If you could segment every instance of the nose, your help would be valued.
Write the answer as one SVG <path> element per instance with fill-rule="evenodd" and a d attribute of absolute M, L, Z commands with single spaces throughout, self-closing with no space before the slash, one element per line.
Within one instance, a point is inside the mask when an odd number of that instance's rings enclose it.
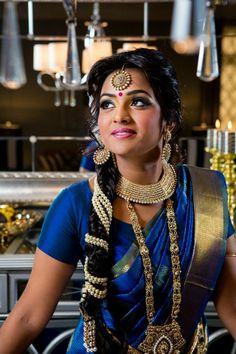
<path fill-rule="evenodd" d="M 120 123 L 127 124 L 131 121 L 131 117 L 129 111 L 125 106 L 121 105 L 118 107 L 117 107 L 114 113 L 114 116 L 113 121 L 116 123 Z"/>

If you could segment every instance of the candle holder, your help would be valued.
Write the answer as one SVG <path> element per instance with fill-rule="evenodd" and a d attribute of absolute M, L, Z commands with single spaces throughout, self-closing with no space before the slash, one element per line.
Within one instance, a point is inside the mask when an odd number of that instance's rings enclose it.
<path fill-rule="evenodd" d="M 214 170 L 222 171 L 222 166 L 224 162 L 224 160 L 222 154 L 219 153 L 218 148 L 218 133 L 219 133 L 218 129 L 208 129 L 207 132 L 207 145 L 206 143 L 205 151 L 211 154 L 212 156 L 210 159 L 210 167 L 213 171 Z"/>
<path fill-rule="evenodd" d="M 223 155 L 224 159 L 224 167 L 222 171 L 224 174 L 227 185 L 228 193 L 228 206 L 231 219 L 232 223 L 234 227 L 236 226 L 235 219 L 236 197 L 236 166 L 235 162 L 236 156 L 236 132 L 224 131 L 220 131 L 218 140 L 219 144 L 218 149 L 220 155 Z"/>

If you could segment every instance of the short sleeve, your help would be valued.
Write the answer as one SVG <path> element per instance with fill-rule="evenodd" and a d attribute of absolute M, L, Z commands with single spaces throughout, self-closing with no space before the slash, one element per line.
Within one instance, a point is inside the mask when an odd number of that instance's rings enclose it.
<path fill-rule="evenodd" d="M 66 188 L 58 195 L 51 205 L 46 215 L 42 228 L 38 243 L 38 248 L 52 257 L 62 262 L 76 265 L 81 255 L 81 250 L 76 223 L 76 218 L 70 194 L 70 190 Z"/>

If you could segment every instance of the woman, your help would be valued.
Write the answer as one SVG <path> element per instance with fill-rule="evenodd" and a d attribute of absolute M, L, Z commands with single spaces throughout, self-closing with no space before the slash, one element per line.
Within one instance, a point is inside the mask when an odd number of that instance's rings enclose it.
<path fill-rule="evenodd" d="M 178 165 L 179 157 L 176 141 L 177 134 L 181 124 L 181 111 L 179 93 L 174 69 L 160 52 L 146 49 L 140 49 L 115 55 L 97 62 L 93 67 L 88 77 L 88 90 L 92 118 L 91 129 L 100 147 L 93 156 L 98 170 L 96 178 L 75 184 L 62 191 L 52 205 L 46 217 L 39 242 L 31 277 L 24 293 L 0 331 L 0 354 L 20 353 L 33 339 L 46 324 L 52 314 L 58 300 L 79 259 L 84 263 L 85 281 L 80 302 L 81 316 L 70 342 L 67 353 L 80 354 L 88 352 L 109 353 L 206 353 L 207 343 L 203 313 L 208 300 L 213 297 L 220 317 L 236 340 L 236 305 L 234 299 L 236 288 L 236 245 L 228 213 L 225 183 L 221 173 Z"/>

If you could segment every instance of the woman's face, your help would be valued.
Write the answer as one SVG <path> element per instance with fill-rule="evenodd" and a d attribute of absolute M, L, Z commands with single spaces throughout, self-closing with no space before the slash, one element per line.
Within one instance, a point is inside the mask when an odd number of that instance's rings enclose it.
<path fill-rule="evenodd" d="M 131 74 L 132 82 L 125 90 L 119 91 L 115 90 L 112 86 L 111 81 L 114 72 L 107 77 L 102 87 L 100 98 L 100 105 L 98 119 L 98 124 L 102 141 L 109 150 L 119 156 L 134 157 L 145 157 L 156 159 L 160 157 L 160 151 L 162 144 L 162 129 L 161 111 L 160 106 L 156 99 L 153 91 L 143 72 L 137 69 L 124 69 Z"/>

